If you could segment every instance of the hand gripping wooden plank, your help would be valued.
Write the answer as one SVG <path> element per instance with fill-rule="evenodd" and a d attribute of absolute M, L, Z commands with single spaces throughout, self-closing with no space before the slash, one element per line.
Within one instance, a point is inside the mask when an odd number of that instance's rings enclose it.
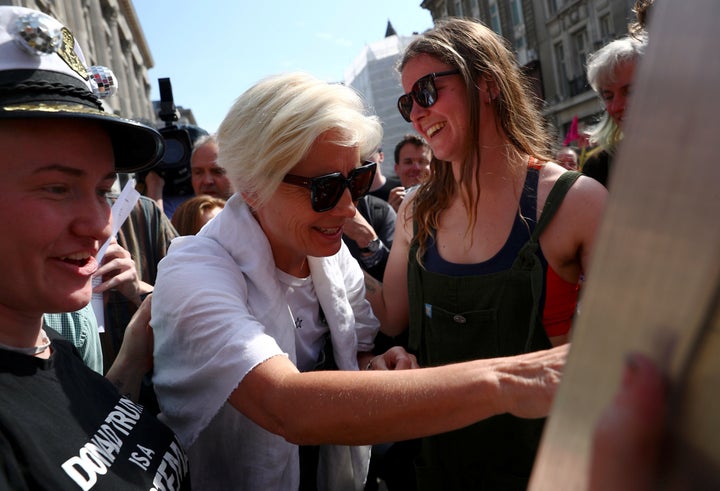
<path fill-rule="evenodd" d="M 692 7 L 684 2 L 660 0 L 653 6 L 648 49 L 637 70 L 625 137 L 614 164 L 610 195 L 581 301 L 581 311 L 575 323 L 571 352 L 535 465 L 530 487 L 531 491 L 587 490 L 588 465 L 592 433 L 601 412 L 608 406 L 618 388 L 625 356 L 634 350 L 650 356 L 666 371 L 671 383 L 669 430 L 671 437 L 670 454 L 663 472 L 680 478 L 701 471 L 716 484 L 720 479 L 720 284 L 720 55 L 719 2 L 715 0 L 693 0 Z"/>

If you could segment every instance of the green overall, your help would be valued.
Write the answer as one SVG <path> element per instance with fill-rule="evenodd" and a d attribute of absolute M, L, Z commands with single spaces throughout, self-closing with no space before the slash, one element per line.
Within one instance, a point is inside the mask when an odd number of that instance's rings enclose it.
<path fill-rule="evenodd" d="M 419 266 L 415 257 L 417 243 L 410 247 L 408 277 L 410 308 L 410 350 L 416 354 L 422 366 L 433 366 L 478 359 L 515 355 L 550 348 L 550 342 L 543 328 L 540 303 L 544 278 L 543 266 L 537 254 L 539 237 L 552 218 L 568 190 L 580 174 L 576 172 L 566 172 L 558 180 L 548 197 L 538 222 L 528 242 L 523 245 L 510 270 L 479 276 L 451 276 L 430 272 Z M 526 490 L 545 419 L 527 420 L 504 413 L 459 430 L 422 439 L 422 452 L 416 461 L 417 490 Z"/>

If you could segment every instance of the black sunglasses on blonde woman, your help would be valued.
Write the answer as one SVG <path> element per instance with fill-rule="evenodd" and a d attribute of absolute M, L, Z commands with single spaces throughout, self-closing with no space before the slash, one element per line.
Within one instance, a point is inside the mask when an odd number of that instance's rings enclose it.
<path fill-rule="evenodd" d="M 413 98 L 422 108 L 428 108 L 435 104 L 437 100 L 437 89 L 435 85 L 435 79 L 442 76 L 455 75 L 460 73 L 459 69 L 431 73 L 422 77 L 415 82 L 410 92 L 399 97 L 397 105 L 400 113 L 407 122 L 411 122 L 411 113 L 413 105 Z"/>
<path fill-rule="evenodd" d="M 288 174 L 282 179 L 285 183 L 311 189 L 311 202 L 313 210 L 318 213 L 327 211 L 335 207 L 339 201 L 345 189 L 349 189 L 353 202 L 357 201 L 368 193 L 374 178 L 377 166 L 376 162 L 366 161 L 363 166 L 356 168 L 349 173 L 347 178 L 340 172 L 333 173 L 316 177 L 306 177 Z"/>

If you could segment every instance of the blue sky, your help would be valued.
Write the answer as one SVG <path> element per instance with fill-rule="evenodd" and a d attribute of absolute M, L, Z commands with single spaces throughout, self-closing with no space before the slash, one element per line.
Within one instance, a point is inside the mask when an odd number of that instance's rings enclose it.
<path fill-rule="evenodd" d="M 342 81 L 346 69 L 367 45 L 383 38 L 389 19 L 399 35 L 408 35 L 433 27 L 430 12 L 420 7 L 421 0 L 324 0 L 316 1 L 304 0 L 134 0 L 134 6 L 154 60 L 154 66 L 149 72 L 153 100 L 159 99 L 158 78 L 171 77 L 175 105 L 192 109 L 198 124 L 210 132 L 215 131 L 234 100 L 255 82 L 268 75 L 293 70 L 303 70 L 328 81 Z"/>

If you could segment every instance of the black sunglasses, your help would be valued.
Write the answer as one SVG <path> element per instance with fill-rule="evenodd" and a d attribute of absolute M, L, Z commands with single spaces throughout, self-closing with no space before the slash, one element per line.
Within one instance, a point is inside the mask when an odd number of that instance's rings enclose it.
<path fill-rule="evenodd" d="M 283 182 L 294 185 L 311 189 L 311 201 L 312 209 L 317 213 L 328 211 L 337 205 L 345 189 L 349 189 L 353 201 L 357 201 L 369 192 L 376 172 L 377 164 L 368 160 L 363 166 L 356 168 L 349 173 L 347 179 L 342 173 L 338 172 L 311 178 L 288 174 L 283 178 Z"/>
<path fill-rule="evenodd" d="M 460 69 L 456 69 L 447 71 L 431 73 L 422 77 L 415 82 L 410 92 L 399 97 L 397 104 L 400 113 L 407 122 L 411 122 L 410 116 L 413 105 L 413 98 L 422 108 L 428 108 L 435 104 L 437 100 L 437 89 L 434 82 L 437 77 L 459 74 Z"/>

